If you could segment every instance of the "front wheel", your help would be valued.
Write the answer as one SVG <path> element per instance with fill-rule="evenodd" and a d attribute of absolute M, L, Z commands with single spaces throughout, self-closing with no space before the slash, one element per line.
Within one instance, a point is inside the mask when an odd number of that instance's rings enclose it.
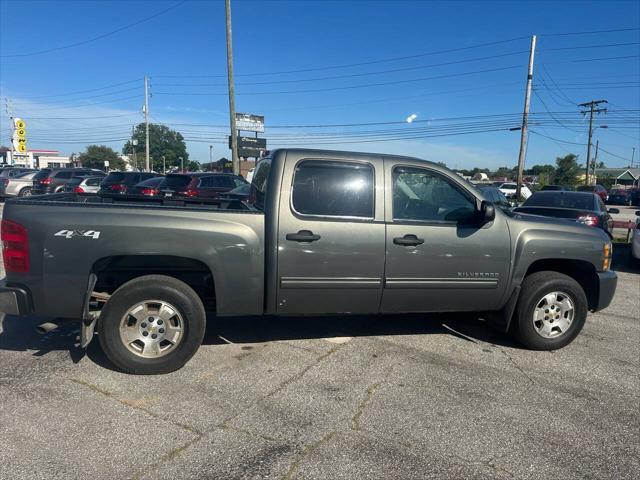
<path fill-rule="evenodd" d="M 512 332 L 518 341 L 528 348 L 536 350 L 552 350 L 561 348 L 571 343 L 575 339 L 582 329 L 586 320 L 588 305 L 585 293 L 581 286 L 572 277 L 553 271 L 540 271 L 527 276 L 524 281 L 512 325 Z"/>
<path fill-rule="evenodd" d="M 31 196 L 31 188 L 29 187 L 25 187 L 20 190 L 18 194 L 19 197 L 26 197 Z"/>
<path fill-rule="evenodd" d="M 201 344 L 205 331 L 206 317 L 203 305 L 197 294 L 186 284 L 172 277 L 160 275 L 149 275 L 136 278 L 124 284 L 115 291 L 102 310 L 98 323 L 98 329 L 100 344 L 107 357 L 119 368 L 125 372 L 135 374 L 160 374 L 172 372 L 182 367 L 195 353 Z"/>

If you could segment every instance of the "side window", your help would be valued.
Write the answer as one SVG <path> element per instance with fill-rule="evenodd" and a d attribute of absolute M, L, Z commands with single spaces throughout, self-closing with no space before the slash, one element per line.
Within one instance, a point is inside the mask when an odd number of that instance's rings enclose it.
<path fill-rule="evenodd" d="M 374 171 L 372 165 L 355 163 L 306 160 L 298 163 L 294 176 L 292 194 L 292 206 L 297 213 L 305 215 L 374 218 Z"/>
<path fill-rule="evenodd" d="M 87 186 L 98 186 L 101 182 L 102 179 L 98 177 L 94 178 L 92 178 L 85 181 L 87 182 L 85 182 Z"/>
<path fill-rule="evenodd" d="M 451 182 L 442 176 L 434 172 L 420 168 L 410 167 L 396 167 L 393 171 L 393 220 L 436 221 L 458 222 L 468 220 L 475 215 L 475 204 L 474 200 Z"/>
<path fill-rule="evenodd" d="M 237 177 L 233 177 L 232 179 L 234 184 L 234 188 L 247 184 L 247 183 L 244 179 Z"/>
<path fill-rule="evenodd" d="M 63 180 L 72 178 L 72 171 L 60 171 L 62 172 L 58 172 L 55 176 L 55 179 L 59 180 Z"/>
<path fill-rule="evenodd" d="M 199 186 L 203 188 L 208 188 L 213 186 L 213 177 L 202 177 L 200 180 L 200 184 Z"/>
<path fill-rule="evenodd" d="M 220 188 L 224 187 L 225 188 L 233 188 L 234 184 L 230 177 L 225 175 L 221 175 L 217 176 L 209 177 L 209 178 L 211 182 L 211 186 Z"/>
<path fill-rule="evenodd" d="M 602 199 L 598 196 L 597 199 L 597 201 L 599 205 L 600 209 L 602 212 L 606 212 L 607 210 L 607 209 Z"/>

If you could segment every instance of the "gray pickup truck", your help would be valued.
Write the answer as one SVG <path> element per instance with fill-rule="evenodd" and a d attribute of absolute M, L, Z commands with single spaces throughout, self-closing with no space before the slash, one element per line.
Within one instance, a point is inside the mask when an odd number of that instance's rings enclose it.
<path fill-rule="evenodd" d="M 468 182 L 442 166 L 419 159 L 385 155 L 282 148 L 258 163 L 247 201 L 216 205 L 167 199 L 154 203 L 59 194 L 7 201 L 2 222 L 3 257 L 8 278 L 0 291 L 0 310 L 8 314 L 76 318 L 82 322 L 81 346 L 86 346 L 97 330 L 99 341 L 108 358 L 123 371 L 139 374 L 164 373 L 178 369 L 190 359 L 203 340 L 207 310 L 218 316 L 358 314 L 481 311 L 493 326 L 512 335 L 527 348 L 546 350 L 564 347 L 580 333 L 588 313 L 608 307 L 616 289 L 617 275 L 609 270 L 612 251 L 611 241 L 603 231 L 565 220 L 507 213 L 495 208 Z"/>

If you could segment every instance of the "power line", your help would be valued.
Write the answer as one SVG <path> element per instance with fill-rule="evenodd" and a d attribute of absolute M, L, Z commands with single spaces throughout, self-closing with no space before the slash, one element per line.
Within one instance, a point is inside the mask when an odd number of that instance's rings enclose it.
<path fill-rule="evenodd" d="M 599 147 L 599 150 L 619 159 L 626 160 L 624 161 L 630 162 L 630 159 L 623 157 L 608 151 L 601 147 Z"/>
<path fill-rule="evenodd" d="M 540 133 L 532 130 L 529 130 L 536 135 L 538 135 L 549 139 L 558 142 L 575 145 L 584 146 L 584 144 L 582 143 L 572 142 L 556 138 L 546 135 Z"/>
<path fill-rule="evenodd" d="M 77 91 L 58 94 L 50 94 L 38 96 L 30 97 L 25 100 L 29 100 L 47 98 L 65 96 L 72 96 L 80 94 L 103 90 L 139 82 L 139 79 L 135 79 L 129 81 L 118 83 L 86 90 Z M 130 91 L 135 89 L 134 87 L 133 89 L 123 90 L 117 92 L 113 92 L 103 95 L 107 95 L 115 93 L 121 93 L 125 91 Z M 77 100 L 76 98 L 71 100 Z M 92 97 L 86 97 L 89 98 L 94 98 Z"/>
<path fill-rule="evenodd" d="M 311 72 L 355 67 L 417 58 L 434 55 L 449 53 L 514 42 L 520 40 L 530 38 L 527 36 L 524 36 L 503 40 L 472 45 L 469 46 L 417 54 L 407 56 L 391 57 L 363 62 L 347 64 L 342 64 L 329 66 L 308 68 L 292 70 L 243 74 L 235 75 L 238 76 L 261 76 Z M 222 78 L 227 76 L 223 74 L 212 74 L 208 75 L 156 75 L 157 78 Z"/>
<path fill-rule="evenodd" d="M 543 64 L 551 65 L 552 64 L 559 64 L 576 63 L 589 62 L 600 61 L 615 60 L 635 58 L 640 58 L 640 55 L 627 55 L 629 56 L 624 56 L 604 57 L 596 58 L 578 59 L 561 61 L 545 62 Z"/>
<path fill-rule="evenodd" d="M 521 51 L 475 58 L 425 65 L 392 69 L 361 73 L 332 76 L 318 77 L 302 79 L 288 80 L 282 80 L 258 82 L 242 82 L 236 84 L 238 85 L 263 85 L 322 81 L 349 78 L 363 77 L 373 75 L 377 75 L 437 67 L 479 61 L 523 54 L 529 51 Z M 199 84 L 179 83 L 159 83 L 155 86 L 184 87 L 197 87 L 226 86 L 222 83 L 203 83 Z"/>
<path fill-rule="evenodd" d="M 40 55 L 84 45 L 110 36 L 130 28 L 152 20 L 176 8 L 181 6 L 188 1 L 184 0 L 169 7 L 150 16 L 134 22 L 127 24 L 116 29 L 92 38 L 57 47 L 47 49 L 33 52 L 23 53 L 4 55 L 0 55 L 3 58 L 11 58 L 33 56 Z"/>
<path fill-rule="evenodd" d="M 555 36 L 564 36 L 583 35 L 605 33 L 621 32 L 630 31 L 639 31 L 640 28 L 636 27 L 631 28 L 627 28 L 611 29 L 590 31 L 570 32 L 547 33 L 539 34 L 539 36 L 546 36 L 550 37 Z"/>
<path fill-rule="evenodd" d="M 519 65 L 512 66 L 452 74 L 439 75 L 435 76 L 384 82 L 346 86 L 311 89 L 288 91 L 274 91 L 256 92 L 238 93 L 235 95 L 265 95 L 288 94 L 309 93 L 355 89 L 380 86 L 403 84 L 421 81 L 456 77 L 515 69 L 522 67 Z M 156 95 L 198 96 L 226 96 L 226 93 L 187 92 L 156 92 Z"/>
<path fill-rule="evenodd" d="M 545 51 L 558 51 L 571 50 L 584 49 L 603 48 L 625 46 L 640 45 L 640 42 L 631 42 L 627 43 L 602 44 L 593 45 L 589 45 L 575 46 L 565 47 L 545 48 L 541 50 Z"/>

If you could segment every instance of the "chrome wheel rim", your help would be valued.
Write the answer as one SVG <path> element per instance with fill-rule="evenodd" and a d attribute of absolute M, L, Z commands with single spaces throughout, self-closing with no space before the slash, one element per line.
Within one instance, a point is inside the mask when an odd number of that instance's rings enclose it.
<path fill-rule="evenodd" d="M 534 328 L 538 334 L 544 338 L 556 338 L 565 334 L 570 327 L 574 318 L 575 310 L 574 302 L 569 295 L 564 292 L 554 291 L 543 296 L 537 303 L 533 313 L 533 322 Z"/>
<path fill-rule="evenodd" d="M 167 302 L 158 300 L 146 300 L 136 304 L 129 309 L 122 318 L 119 327 L 121 341 L 129 351 L 142 358 L 158 358 L 166 355 L 175 349 L 180 343 L 184 336 L 184 320 L 177 308 Z"/>

